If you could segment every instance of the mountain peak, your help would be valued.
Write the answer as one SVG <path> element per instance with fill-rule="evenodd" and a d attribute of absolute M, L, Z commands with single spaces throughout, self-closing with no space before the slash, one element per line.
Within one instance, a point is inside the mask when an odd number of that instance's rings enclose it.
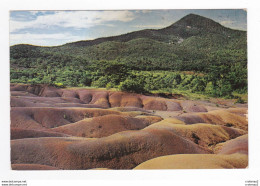
<path fill-rule="evenodd" d="M 223 26 L 216 22 L 210 19 L 199 15 L 193 14 L 189 14 L 187 15 L 172 25 L 177 26 L 194 27 L 205 29 L 206 28 L 211 30 L 215 30 L 217 28 L 223 28 Z"/>
<path fill-rule="evenodd" d="M 230 29 L 225 27 L 218 23 L 208 18 L 199 15 L 193 14 L 189 14 L 187 15 L 168 27 L 160 30 L 166 34 L 173 34 L 182 37 L 186 38 L 192 36 L 199 35 L 203 35 L 203 33 L 217 33 L 226 34 Z"/>

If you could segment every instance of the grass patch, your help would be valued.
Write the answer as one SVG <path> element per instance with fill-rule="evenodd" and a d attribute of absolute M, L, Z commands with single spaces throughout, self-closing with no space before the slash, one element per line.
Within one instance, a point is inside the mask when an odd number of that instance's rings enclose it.
<path fill-rule="evenodd" d="M 243 94 L 235 92 L 233 92 L 232 95 L 237 98 L 237 101 L 235 102 L 240 103 L 248 103 L 248 94 Z"/>
<path fill-rule="evenodd" d="M 178 94 L 182 94 L 185 99 L 194 100 L 209 100 L 211 97 L 207 95 L 196 93 L 194 93 L 188 90 L 184 90 L 174 89 L 170 90 L 169 89 L 165 90 L 160 90 L 152 91 L 153 94 L 165 93 Z"/>

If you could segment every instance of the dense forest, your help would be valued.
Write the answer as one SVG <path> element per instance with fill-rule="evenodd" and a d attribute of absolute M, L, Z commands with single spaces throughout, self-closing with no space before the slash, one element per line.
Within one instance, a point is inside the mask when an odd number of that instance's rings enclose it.
<path fill-rule="evenodd" d="M 233 30 L 225 27 L 207 18 L 197 15 L 191 14 L 186 16 L 169 27 L 157 30 L 144 30 L 107 38 L 100 38 L 95 40 L 70 43 L 61 46 L 53 47 L 42 47 L 23 44 L 10 47 L 10 77 L 11 83 L 50 84 L 58 86 L 66 86 L 81 87 L 85 86 L 111 88 L 115 88 L 119 90 L 140 93 L 162 92 L 171 93 L 178 90 L 218 97 L 234 98 L 236 94 L 247 94 L 247 33 L 244 31 Z"/>

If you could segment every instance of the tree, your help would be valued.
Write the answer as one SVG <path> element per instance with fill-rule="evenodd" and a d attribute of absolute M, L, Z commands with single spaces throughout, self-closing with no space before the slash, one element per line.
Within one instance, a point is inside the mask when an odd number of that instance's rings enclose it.
<path fill-rule="evenodd" d="M 132 92 L 139 93 L 145 93 L 147 92 L 144 87 L 145 87 L 145 81 L 144 83 L 143 79 L 129 79 L 131 78 L 127 79 L 123 82 L 120 83 L 119 88 L 122 91 Z"/>
<path fill-rule="evenodd" d="M 100 62 L 97 64 L 97 68 L 101 75 L 106 76 L 110 79 L 111 82 L 115 84 L 119 84 L 120 82 L 124 81 L 129 74 L 129 71 L 126 65 L 120 62 L 114 61 L 102 61 L 104 62 Z"/>

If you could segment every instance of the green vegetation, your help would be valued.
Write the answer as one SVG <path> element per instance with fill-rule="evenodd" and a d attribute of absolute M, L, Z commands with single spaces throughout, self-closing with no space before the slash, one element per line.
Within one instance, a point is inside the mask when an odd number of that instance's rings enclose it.
<path fill-rule="evenodd" d="M 169 27 L 158 30 L 145 30 L 118 36 L 93 40 L 94 41 L 81 41 L 56 47 L 42 47 L 27 45 L 15 45 L 10 48 L 10 78 L 12 83 L 50 84 L 58 86 L 89 87 L 101 87 L 109 89 L 114 88 L 124 91 L 140 93 L 178 93 L 192 96 L 197 98 L 205 96 L 232 98 L 237 98 L 241 104 L 244 100 L 240 95 L 247 95 L 247 53 L 246 32 L 228 29 L 209 19 L 194 15 L 189 15 Z M 192 73 L 184 73 L 184 71 L 189 71 Z"/>
<path fill-rule="evenodd" d="M 236 98 L 241 99 L 239 94 L 245 94 L 247 91 L 247 71 L 242 72 L 240 68 L 233 66 L 229 69 L 225 69 L 228 67 L 218 66 L 212 67 L 212 71 L 210 73 L 202 75 L 197 73 L 187 74 L 180 71 L 146 71 L 128 70 L 127 66 L 122 63 L 117 63 L 116 61 L 106 62 L 102 65 L 99 63 L 95 64 L 97 69 L 91 71 L 77 70 L 70 67 L 65 67 L 61 69 L 49 69 L 49 71 L 45 69 L 25 69 L 23 70 L 11 68 L 11 83 L 25 83 L 38 84 L 42 83 L 55 85 L 60 87 L 64 86 L 79 87 L 90 86 L 110 89 L 115 88 L 124 91 L 140 93 L 167 93 L 182 94 L 195 99 L 203 97 L 202 95 L 215 97 Z"/>

